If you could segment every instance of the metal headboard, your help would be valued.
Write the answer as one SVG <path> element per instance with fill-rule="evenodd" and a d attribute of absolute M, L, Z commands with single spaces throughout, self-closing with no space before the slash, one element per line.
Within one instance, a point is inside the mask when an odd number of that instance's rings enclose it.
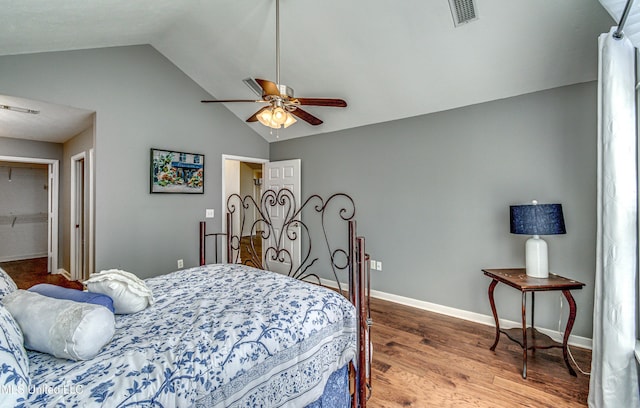
<path fill-rule="evenodd" d="M 311 280 L 320 283 L 321 279 L 313 270 L 321 258 L 320 251 L 314 245 L 319 241 L 328 254 L 329 264 L 337 285 L 341 290 L 338 272 L 349 269 L 349 249 L 348 244 L 349 222 L 355 219 L 355 203 L 349 195 L 341 193 L 334 194 L 325 199 L 318 195 L 312 195 L 301 204 L 296 202 L 295 196 L 291 190 L 285 188 L 277 191 L 273 190 L 265 190 L 257 203 L 251 195 L 243 197 L 234 193 L 228 198 L 227 205 L 228 262 L 241 263 L 272 271 L 275 267 L 286 268 L 283 272 L 296 279 Z M 300 241 L 300 260 L 296 262 L 292 243 Z M 310 231 L 316 231 L 313 236 Z M 340 242 L 340 236 L 345 238 Z"/>

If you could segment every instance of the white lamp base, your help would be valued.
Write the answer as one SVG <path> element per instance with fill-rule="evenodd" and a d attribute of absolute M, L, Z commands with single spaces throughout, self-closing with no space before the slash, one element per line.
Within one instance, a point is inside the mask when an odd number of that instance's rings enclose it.
<path fill-rule="evenodd" d="M 526 274 L 531 277 L 538 278 L 548 278 L 549 274 L 548 267 L 548 250 L 547 243 L 536 234 L 526 241 L 525 251 L 526 263 Z"/>

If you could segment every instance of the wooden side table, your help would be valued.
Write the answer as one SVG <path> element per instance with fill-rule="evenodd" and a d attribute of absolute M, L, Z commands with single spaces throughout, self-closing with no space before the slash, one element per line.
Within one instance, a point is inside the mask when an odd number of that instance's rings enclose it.
<path fill-rule="evenodd" d="M 496 340 L 489 350 L 494 351 L 500 339 L 500 334 L 504 333 L 507 337 L 521 346 L 523 350 L 523 368 L 522 377 L 526 379 L 527 371 L 527 350 L 546 349 L 555 347 L 562 348 L 565 363 L 571 375 L 577 376 L 568 359 L 567 343 L 576 317 L 576 304 L 570 291 L 576 289 L 582 289 L 583 283 L 550 273 L 548 278 L 535 278 L 527 276 L 524 268 L 516 269 L 483 269 L 483 274 L 493 279 L 488 288 L 489 299 L 496 326 Z M 556 291 L 561 290 L 569 304 L 570 312 L 566 325 L 562 344 L 555 342 L 548 336 L 537 331 L 534 326 L 535 296 L 535 291 Z M 522 328 L 501 329 L 494 299 L 494 290 L 499 281 L 522 292 Z M 531 292 L 531 327 L 527 328 L 526 311 L 526 292 Z"/>

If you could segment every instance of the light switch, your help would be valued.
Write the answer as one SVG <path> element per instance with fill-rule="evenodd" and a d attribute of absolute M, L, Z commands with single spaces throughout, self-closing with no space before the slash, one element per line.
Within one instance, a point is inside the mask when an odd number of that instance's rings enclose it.
<path fill-rule="evenodd" d="M 214 218 L 214 209 L 206 209 L 206 213 L 205 217 L 208 218 Z"/>

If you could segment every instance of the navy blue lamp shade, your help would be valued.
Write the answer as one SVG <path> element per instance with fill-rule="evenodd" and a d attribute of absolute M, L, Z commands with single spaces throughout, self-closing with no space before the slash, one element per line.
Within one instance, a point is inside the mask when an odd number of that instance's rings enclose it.
<path fill-rule="evenodd" d="M 518 205 L 510 206 L 510 232 L 514 234 L 537 235 L 549 235 L 566 234 L 564 218 L 561 204 L 530 204 L 526 205 Z"/>
<path fill-rule="evenodd" d="M 524 234 L 532 236 L 526 241 L 525 250 L 526 275 L 535 278 L 548 278 L 549 274 L 548 265 L 548 254 L 547 243 L 539 235 L 548 235 L 565 234 L 566 232 L 562 208 L 562 204 L 539 204 L 534 200 L 531 204 L 510 206 L 510 231 L 514 234 Z"/>

